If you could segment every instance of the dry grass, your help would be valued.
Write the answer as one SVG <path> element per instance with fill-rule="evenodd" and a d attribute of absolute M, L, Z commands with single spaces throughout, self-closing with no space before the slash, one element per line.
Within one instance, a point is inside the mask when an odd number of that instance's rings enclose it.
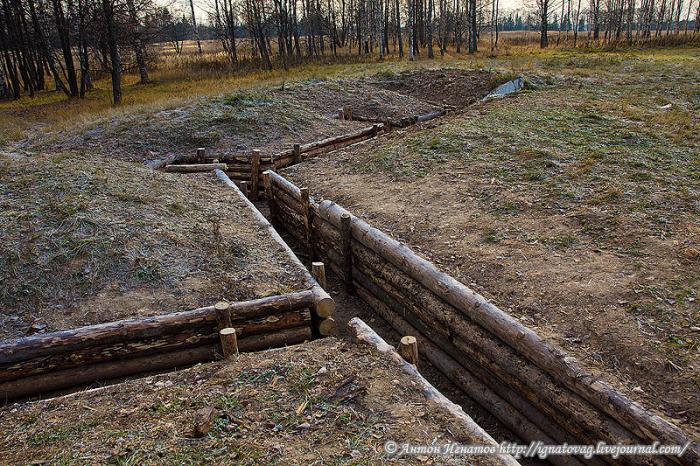
<path fill-rule="evenodd" d="M 254 223 L 252 215 L 233 192 L 209 175 L 175 175 L 158 172 L 131 163 L 69 154 L 51 155 L 17 159 L 0 158 L 0 330 L 0 337 L 23 336 L 34 323 L 52 331 L 124 318 L 185 310 L 213 303 L 224 298 L 232 301 L 255 298 L 297 290 L 303 285 L 281 249 Z"/>
<path fill-rule="evenodd" d="M 330 338 L 278 351 L 242 354 L 234 363 L 212 363 L 177 372 L 129 382 L 95 392 L 0 409 L 0 453 L 6 463 L 45 462 L 53 464 L 266 464 L 282 462 L 286 464 L 381 464 L 387 462 L 381 447 L 389 439 L 422 443 L 456 441 L 471 443 L 453 419 L 436 410 L 397 368 L 365 347 Z M 203 407 L 216 408 L 216 418 L 210 433 L 202 438 L 192 438 L 194 412 Z M 408 457 L 401 462 L 431 464 L 436 460 Z M 454 464 L 455 459 L 439 458 L 439 464 Z M 487 458 L 481 458 L 478 464 L 491 464 Z"/>
<path fill-rule="evenodd" d="M 490 63 L 529 69 L 530 89 L 515 97 L 492 102 L 417 129 L 392 134 L 386 141 L 367 144 L 307 163 L 302 170 L 289 169 L 296 183 L 316 188 L 314 194 L 337 201 L 429 255 L 464 283 L 472 284 L 504 308 L 578 355 L 583 361 L 629 389 L 640 386 L 643 392 L 631 394 L 695 429 L 700 428 L 697 382 L 700 369 L 700 309 L 698 305 L 700 230 L 700 186 L 699 49 L 666 49 L 616 52 L 560 51 L 509 60 L 497 59 Z"/>

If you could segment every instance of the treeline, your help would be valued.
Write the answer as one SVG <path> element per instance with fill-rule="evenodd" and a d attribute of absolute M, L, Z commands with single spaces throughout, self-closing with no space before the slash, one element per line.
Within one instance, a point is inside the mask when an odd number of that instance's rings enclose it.
<path fill-rule="evenodd" d="M 557 38 L 577 45 L 579 34 L 585 31 L 587 40 L 599 43 L 643 41 L 664 34 L 698 33 L 698 21 L 691 22 L 700 12 L 700 0 L 585 0 L 535 0 L 532 11 L 501 14 L 498 0 L 207 0 L 189 0 L 186 9 L 179 11 L 160 6 L 153 0 L 0 0 L 0 97 L 15 98 L 48 89 L 56 89 L 70 97 L 81 98 L 91 89 L 94 76 L 111 75 L 114 104 L 121 102 L 121 77 L 124 72 L 138 73 L 141 83 L 149 83 L 149 68 L 158 60 L 150 45 L 159 42 L 171 42 L 176 53 L 182 53 L 184 40 L 193 39 L 200 54 L 203 39 L 214 39 L 220 43 L 232 69 L 252 65 L 267 69 L 290 66 L 311 59 L 356 55 L 384 56 L 394 54 L 411 59 L 418 55 L 432 57 L 451 48 L 458 52 L 476 53 L 481 35 L 489 34 L 491 49 L 499 46 L 499 30 L 536 29 L 540 31 L 540 46 L 548 46 L 552 29 L 558 31 Z M 196 5 L 208 12 L 203 25 L 198 24 Z"/>

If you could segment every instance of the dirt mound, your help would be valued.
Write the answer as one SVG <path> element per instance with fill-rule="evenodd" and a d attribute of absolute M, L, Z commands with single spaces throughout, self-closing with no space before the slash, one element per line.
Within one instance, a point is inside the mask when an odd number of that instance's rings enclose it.
<path fill-rule="evenodd" d="M 479 71 L 448 69 L 436 70 L 407 71 L 396 74 L 392 72 L 379 75 L 375 78 L 374 85 L 379 88 L 384 89 L 414 97 L 424 102 L 439 105 L 445 104 L 459 108 L 464 107 L 483 98 L 496 86 L 506 81 L 507 77 L 493 74 L 486 71 Z"/>
<path fill-rule="evenodd" d="M 178 372 L 132 381 L 98 390 L 45 401 L 9 406 L 0 411 L 0 450 L 8 463 L 35 461 L 76 463 L 161 464 L 232 464 L 283 463 L 287 464 L 338 463 L 374 464 L 385 461 L 382 447 L 387 440 L 425 444 L 455 441 L 470 443 L 470 438 L 461 438 L 459 424 L 435 408 L 397 367 L 370 351 L 368 347 L 328 338 L 281 350 L 243 354 L 233 363 L 211 363 Z M 204 408 L 213 408 L 213 423 L 208 433 L 199 439 L 193 436 L 194 413 Z M 442 465 L 456 458 L 432 457 Z M 432 461 L 419 457 L 404 460 L 413 463 Z M 479 458 L 479 464 L 492 464 L 488 458 Z"/>
<path fill-rule="evenodd" d="M 0 338 L 18 337 L 32 331 L 53 331 L 130 317 L 178 311 L 211 304 L 223 298 L 231 300 L 251 299 L 301 289 L 297 270 L 289 264 L 283 252 L 253 221 L 253 217 L 235 194 L 209 175 L 177 175 L 155 172 L 132 163 L 84 156 L 62 155 L 19 159 L 0 158 L 0 289 Z"/>

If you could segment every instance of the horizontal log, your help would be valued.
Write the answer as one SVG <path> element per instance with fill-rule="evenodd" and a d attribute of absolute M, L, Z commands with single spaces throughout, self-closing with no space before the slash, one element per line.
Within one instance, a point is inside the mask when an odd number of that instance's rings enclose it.
<path fill-rule="evenodd" d="M 438 110 L 440 111 L 436 111 L 421 115 L 416 116 L 416 121 L 417 123 L 426 122 L 431 120 L 442 116 L 446 114 L 445 110 Z"/>
<path fill-rule="evenodd" d="M 170 173 L 190 173 L 205 172 L 215 170 L 227 170 L 227 165 L 223 163 L 209 163 L 207 164 L 198 164 L 176 165 L 166 165 L 163 170 Z"/>
<path fill-rule="evenodd" d="M 450 342 L 460 352 L 482 367 L 488 368 L 501 382 L 513 388 L 535 406 L 581 441 L 590 444 L 604 439 L 610 443 L 622 442 L 629 444 L 639 443 L 640 439 L 575 394 L 561 386 L 546 373 L 523 358 L 509 347 L 478 326 L 460 316 L 456 310 L 441 302 L 438 298 L 422 289 L 408 278 L 397 273 L 384 264 L 376 262 L 363 252 L 356 256 L 354 275 L 366 288 L 373 287 L 372 291 L 386 302 L 396 303 L 404 313 L 409 312 L 420 320 L 426 328 L 430 327 L 439 338 Z"/>
<path fill-rule="evenodd" d="M 279 235 L 275 229 L 255 206 L 226 175 L 223 171 L 217 170 L 216 175 L 226 185 L 235 190 L 241 200 L 246 204 L 260 224 L 267 229 L 268 233 L 272 238 L 284 251 L 289 259 L 299 270 L 307 285 L 313 290 L 316 301 L 313 306 L 317 314 L 321 317 L 327 317 L 331 315 L 335 308 L 335 302 L 320 286 L 294 253 Z M 273 173 L 269 171 L 265 173 Z"/>
<path fill-rule="evenodd" d="M 541 441 L 545 444 L 557 444 L 554 440 L 547 435 L 522 414 L 491 390 L 479 379 L 474 376 L 458 362 L 460 358 L 455 359 L 424 335 L 420 328 L 412 325 L 403 318 L 395 313 L 379 298 L 358 284 L 357 292 L 360 297 L 400 334 L 411 335 L 417 339 L 420 350 L 420 355 L 424 357 L 453 383 L 459 387 L 465 394 L 491 414 L 509 430 L 518 436 L 520 440 L 529 443 L 535 441 Z M 576 465 L 581 464 L 576 458 L 551 456 L 549 461 L 558 465 Z"/>
<path fill-rule="evenodd" d="M 153 337 L 215 322 L 216 312 L 213 305 L 195 310 L 137 319 L 129 319 L 83 327 L 75 329 L 25 337 L 0 342 L 0 365 L 78 349 L 143 338 Z M 312 306 L 317 296 L 313 290 L 306 290 L 286 295 L 274 296 L 248 301 L 231 303 L 229 308 L 234 322 L 277 314 L 287 311 Z"/>
<path fill-rule="evenodd" d="M 357 339 L 364 342 L 391 361 L 398 365 L 401 370 L 412 380 L 414 385 L 422 390 L 425 397 L 433 402 L 448 415 L 456 418 L 461 429 L 460 434 L 465 436 L 473 443 L 496 446 L 497 442 L 458 406 L 449 400 L 421 375 L 414 366 L 404 361 L 398 353 L 361 320 L 355 317 L 348 324 Z M 500 464 L 509 465 L 515 465 L 519 464 L 511 455 L 502 454 L 494 457 Z"/>
<path fill-rule="evenodd" d="M 33 395 L 55 391 L 95 382 L 125 377 L 143 373 L 188 366 L 199 362 L 212 361 L 217 357 L 219 349 L 217 344 L 210 344 L 192 348 L 137 358 L 102 363 L 78 367 L 71 369 L 23 378 L 18 380 L 0 383 L 0 399 L 7 400 L 27 397 Z M 311 338 L 311 327 L 298 327 L 277 332 L 258 335 L 243 338 L 238 341 L 240 351 L 245 352 L 254 351 L 300 343 Z"/>
<path fill-rule="evenodd" d="M 533 331 L 466 286 L 447 274 L 438 270 L 432 263 L 414 253 L 409 247 L 397 241 L 363 221 L 353 216 L 352 221 L 353 237 L 379 254 L 445 300 L 465 315 L 498 337 L 543 370 L 564 383 L 567 387 L 622 424 L 633 433 L 650 442 L 658 440 L 663 443 L 681 445 L 691 442 L 684 456 L 678 459 L 682 464 L 700 462 L 700 444 L 692 443 L 688 435 L 680 428 L 631 400 L 604 381 L 592 374 L 563 350 L 544 341 Z M 319 203 L 319 214 L 339 228 L 341 215 L 349 212 L 328 200 Z"/>

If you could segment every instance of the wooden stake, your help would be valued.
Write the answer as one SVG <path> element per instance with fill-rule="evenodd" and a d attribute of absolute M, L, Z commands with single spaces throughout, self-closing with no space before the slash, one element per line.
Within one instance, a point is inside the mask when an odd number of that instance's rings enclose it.
<path fill-rule="evenodd" d="M 312 221 L 313 221 L 310 198 L 308 188 L 304 187 L 300 188 L 301 200 L 301 204 L 303 211 L 304 229 L 306 245 L 309 261 L 313 261 L 316 257 L 315 245 L 314 242 Z"/>
<path fill-rule="evenodd" d="M 241 181 L 240 184 L 240 189 L 246 198 L 249 198 L 249 183 L 246 181 Z"/>
<path fill-rule="evenodd" d="M 216 303 L 214 307 L 215 309 L 217 324 L 219 330 L 232 327 L 231 315 L 229 310 L 230 306 L 229 302 L 222 301 Z"/>
<path fill-rule="evenodd" d="M 293 155 L 294 163 L 298 163 L 302 162 L 301 149 L 301 145 L 299 144 L 294 144 L 293 147 Z"/>
<path fill-rule="evenodd" d="M 336 322 L 331 316 L 320 321 L 318 325 L 318 330 L 321 336 L 327 336 L 331 335 L 335 333 L 337 327 Z"/>
<path fill-rule="evenodd" d="M 270 221 L 272 225 L 279 225 L 278 221 L 277 208 L 275 197 L 272 188 L 271 180 L 269 171 L 265 171 L 263 174 L 263 179 L 265 190 L 269 211 Z"/>
<path fill-rule="evenodd" d="M 372 126 L 372 133 L 373 137 L 376 137 L 378 135 L 379 131 L 380 125 L 376 124 Z"/>
<path fill-rule="evenodd" d="M 196 152 L 197 156 L 197 160 L 199 163 L 203 163 L 205 160 L 205 148 L 197 148 Z"/>
<path fill-rule="evenodd" d="M 353 119 L 353 115 L 352 106 L 348 105 L 343 107 L 344 115 L 344 119 L 347 120 L 351 120 Z"/>
<path fill-rule="evenodd" d="M 418 362 L 418 350 L 417 341 L 414 336 L 405 336 L 401 338 L 399 346 L 399 354 L 408 362 L 416 366 Z"/>
<path fill-rule="evenodd" d="M 323 262 L 312 262 L 312 274 L 316 280 L 322 288 L 326 289 L 327 285 L 325 269 L 325 266 Z"/>
<path fill-rule="evenodd" d="M 259 150 L 253 150 L 251 156 L 251 172 L 250 191 L 249 196 L 252 201 L 257 201 L 258 197 L 259 172 L 260 170 L 260 160 L 261 158 Z"/>
<path fill-rule="evenodd" d="M 219 331 L 219 335 L 222 349 L 222 353 L 224 358 L 228 358 L 232 356 L 238 354 L 238 346 L 236 332 L 236 328 L 224 328 Z"/>
<path fill-rule="evenodd" d="M 341 215 L 341 228 L 343 263 L 343 277 L 346 289 L 348 293 L 354 294 L 354 286 L 352 278 L 352 252 L 351 247 L 352 239 L 351 216 L 348 212 Z"/>
<path fill-rule="evenodd" d="M 338 119 L 341 120 L 345 120 L 345 113 L 343 109 L 341 108 L 339 109 L 338 110 Z"/>

